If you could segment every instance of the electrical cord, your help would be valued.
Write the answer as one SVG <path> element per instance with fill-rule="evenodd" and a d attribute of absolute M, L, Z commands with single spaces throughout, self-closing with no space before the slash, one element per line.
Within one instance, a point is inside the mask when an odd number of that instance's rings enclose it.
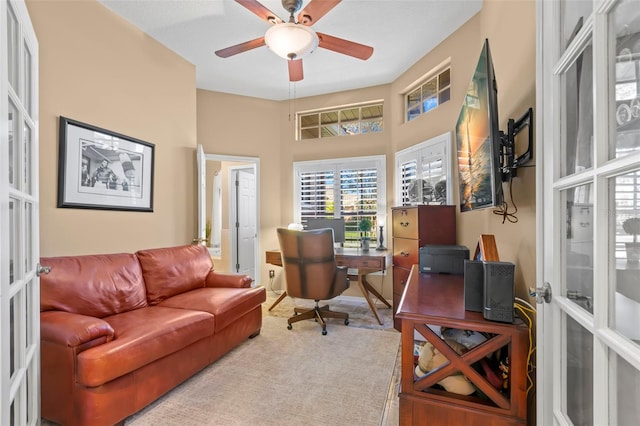
<path fill-rule="evenodd" d="M 279 292 L 273 289 L 273 286 L 275 274 L 274 277 L 270 277 L 269 280 L 269 289 L 272 293 L 276 295 L 280 295 L 282 294 L 282 290 L 279 290 Z"/>
<path fill-rule="evenodd" d="M 509 205 L 505 200 L 499 208 L 493 210 L 494 214 L 502 216 L 503 220 L 502 221 L 503 225 L 507 220 L 511 223 L 517 223 L 518 219 L 516 215 L 518 209 L 513 198 L 513 181 L 512 178 L 509 182 L 509 196 L 513 205 L 514 209 L 512 212 L 509 212 Z"/>
<path fill-rule="evenodd" d="M 535 317 L 536 311 L 529 303 L 517 297 L 514 306 L 519 315 L 526 323 L 528 327 L 528 331 L 529 349 L 527 355 L 527 376 L 528 386 L 526 392 L 527 394 L 533 389 L 534 385 L 532 374 L 534 373 L 535 367 L 533 360 L 533 356 L 536 351 L 536 346 L 533 339 L 533 317 Z"/>

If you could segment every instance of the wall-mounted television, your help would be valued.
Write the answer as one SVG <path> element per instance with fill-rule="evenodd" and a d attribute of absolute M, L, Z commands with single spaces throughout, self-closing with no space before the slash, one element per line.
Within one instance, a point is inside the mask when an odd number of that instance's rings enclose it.
<path fill-rule="evenodd" d="M 533 109 L 529 108 L 518 120 L 509 119 L 507 131 L 503 133 L 499 128 L 499 122 L 496 79 L 488 40 L 485 40 L 474 74 L 468 88 L 456 126 L 456 136 L 458 160 L 460 206 L 461 212 L 490 207 L 499 206 L 506 212 L 502 183 L 510 181 L 517 174 L 517 169 L 532 158 L 533 128 Z M 525 150 L 518 155 L 516 148 L 516 135 L 528 127 L 528 143 Z"/>
<path fill-rule="evenodd" d="M 501 138 L 498 119 L 497 89 L 493 64 L 491 57 L 488 40 L 485 40 L 476 68 L 466 94 L 456 127 L 456 136 L 458 160 L 460 207 L 461 212 L 501 205 L 503 201 L 501 166 Z"/>

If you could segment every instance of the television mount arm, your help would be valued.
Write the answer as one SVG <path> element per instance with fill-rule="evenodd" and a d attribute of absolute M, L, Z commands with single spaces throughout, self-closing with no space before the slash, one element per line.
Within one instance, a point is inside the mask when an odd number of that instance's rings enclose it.
<path fill-rule="evenodd" d="M 509 118 L 507 132 L 500 131 L 500 142 L 501 140 L 500 154 L 502 181 L 507 183 L 513 177 L 517 177 L 517 168 L 523 165 L 531 160 L 533 153 L 533 108 L 529 108 L 518 120 L 510 119 Z M 515 137 L 528 126 L 528 146 L 526 151 L 522 154 L 516 157 L 515 142 Z"/>

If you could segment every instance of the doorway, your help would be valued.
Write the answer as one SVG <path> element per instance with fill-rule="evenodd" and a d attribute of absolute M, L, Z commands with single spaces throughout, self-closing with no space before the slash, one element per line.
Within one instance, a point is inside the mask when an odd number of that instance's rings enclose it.
<path fill-rule="evenodd" d="M 222 271 L 244 273 L 254 278 L 254 283 L 259 286 L 260 274 L 255 271 L 259 262 L 260 244 L 256 234 L 260 228 L 259 203 L 259 189 L 260 163 L 257 157 L 234 156 L 205 153 L 202 145 L 198 145 L 197 153 L 198 159 L 198 238 L 205 242 L 213 256 L 216 269 Z"/>

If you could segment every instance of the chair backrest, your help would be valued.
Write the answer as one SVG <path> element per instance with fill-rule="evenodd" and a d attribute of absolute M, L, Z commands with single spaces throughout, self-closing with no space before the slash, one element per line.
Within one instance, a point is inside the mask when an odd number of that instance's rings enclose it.
<path fill-rule="evenodd" d="M 278 228 L 277 231 L 285 275 L 287 294 L 292 297 L 319 300 L 327 300 L 337 296 L 349 287 L 346 274 L 346 268 L 338 267 L 335 260 L 333 234 L 332 229 L 322 229 L 306 231 L 300 231 Z"/>

